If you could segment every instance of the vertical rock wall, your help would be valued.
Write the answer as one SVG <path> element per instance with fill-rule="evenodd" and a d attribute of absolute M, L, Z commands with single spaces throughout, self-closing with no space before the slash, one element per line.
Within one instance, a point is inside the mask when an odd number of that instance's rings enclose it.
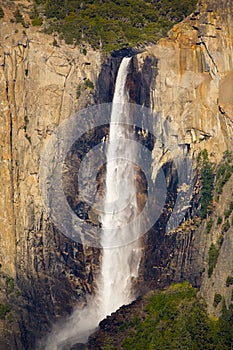
<path fill-rule="evenodd" d="M 233 130 L 233 95 L 232 91 L 233 51 L 232 43 L 233 37 L 233 21 L 232 2 L 227 0 L 215 1 L 204 0 L 199 2 L 196 11 L 181 23 L 176 25 L 169 33 L 167 38 L 162 39 L 154 46 L 149 47 L 147 51 L 137 56 L 139 70 L 144 78 L 149 61 L 153 62 L 150 67 L 156 69 L 156 74 L 150 83 L 150 106 L 163 121 L 169 122 L 174 131 L 178 136 L 178 144 L 183 145 L 191 159 L 195 159 L 198 153 L 203 149 L 207 149 L 211 161 L 216 164 L 222 159 L 223 153 L 226 149 L 232 150 Z M 216 242 L 219 230 L 215 224 L 216 215 L 227 207 L 229 200 L 223 193 L 221 201 L 221 209 L 218 204 L 214 210 L 214 224 L 211 234 L 207 234 L 205 226 L 207 222 L 196 222 L 195 217 L 198 211 L 200 195 L 200 183 L 196 174 L 193 175 L 196 180 L 191 206 L 181 224 L 176 230 L 168 235 L 164 233 L 165 220 L 161 217 L 162 225 L 159 221 L 148 234 L 145 244 L 144 278 L 150 286 L 156 287 L 168 284 L 173 281 L 188 280 L 195 286 L 201 287 L 202 295 L 206 297 L 211 312 L 213 312 L 213 301 L 215 291 L 225 296 L 228 303 L 230 302 L 230 289 L 225 286 L 226 274 L 232 274 L 231 267 L 231 255 L 227 247 L 231 247 L 230 233 L 226 233 L 226 243 L 222 246 L 215 272 L 210 280 L 207 275 L 208 265 L 208 252 L 211 242 Z M 153 152 L 154 159 L 162 164 L 167 162 L 162 149 L 159 153 Z M 155 120 L 151 123 L 156 126 Z"/>
<path fill-rule="evenodd" d="M 0 303 L 11 306 L 11 310 L 0 323 L 0 349 L 32 349 L 36 337 L 45 333 L 54 321 L 62 315 L 69 313 L 77 300 L 84 301 L 86 293 L 91 293 L 93 288 L 93 275 L 97 267 L 98 252 L 91 248 L 78 245 L 62 235 L 46 215 L 39 190 L 39 169 L 40 157 L 44 144 L 56 130 L 57 126 L 76 111 L 94 103 L 94 90 L 85 83 L 88 79 L 95 85 L 101 64 L 100 55 L 87 47 L 87 53 L 83 54 L 80 48 L 63 45 L 54 46 L 52 37 L 41 34 L 32 28 L 28 30 L 19 25 L 11 24 L 1 19 L 0 28 L 0 149 L 1 164 L 0 209 L 1 227 L 0 231 L 1 243 L 0 247 L 1 279 Z"/>

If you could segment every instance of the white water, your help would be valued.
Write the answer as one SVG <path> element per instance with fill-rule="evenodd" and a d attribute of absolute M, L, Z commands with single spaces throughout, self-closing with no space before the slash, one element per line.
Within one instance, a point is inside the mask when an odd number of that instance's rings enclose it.
<path fill-rule="evenodd" d="M 129 132 L 124 125 L 117 124 L 129 122 L 125 104 L 128 100 L 125 84 L 126 84 L 127 72 L 131 58 L 124 58 L 119 68 L 114 95 L 109 138 L 110 143 L 107 154 L 106 189 L 104 213 L 101 218 L 103 229 L 103 234 L 101 242 L 103 247 L 110 247 L 113 240 L 119 244 L 113 249 L 103 249 L 101 276 L 98 287 L 100 292 L 101 308 L 107 316 L 124 304 L 130 303 L 133 298 L 131 285 L 132 279 L 137 277 L 138 267 L 140 259 L 140 250 L 137 243 L 126 244 L 132 240 L 134 228 L 133 220 L 137 215 L 137 204 L 134 167 L 130 160 L 135 159 L 134 154 L 134 149 L 128 147 L 124 142 Z M 132 222 L 129 226 L 125 227 L 128 222 Z M 109 204 L 113 204 L 112 205 L 109 211 Z"/>
<path fill-rule="evenodd" d="M 123 58 L 118 72 L 112 108 L 109 140 L 110 142 L 107 151 L 106 188 L 104 208 L 104 212 L 101 217 L 102 227 L 103 227 L 101 241 L 103 247 L 102 258 L 101 273 L 97 282 L 97 291 L 95 297 L 89 301 L 84 309 L 76 309 L 66 323 L 55 327 L 52 333 L 44 346 L 39 349 L 55 350 L 63 348 L 63 345 L 71 345 L 77 342 L 86 342 L 89 336 L 95 329 L 100 321 L 123 305 L 131 302 L 134 298 L 133 288 L 132 284 L 138 273 L 138 269 L 141 257 L 141 249 L 138 241 L 131 243 L 126 243 L 132 240 L 134 229 L 133 219 L 137 216 L 137 205 L 134 166 L 128 159 L 135 159 L 133 147 L 126 146 L 124 142 L 128 134 L 126 127 L 116 123 L 127 122 L 128 117 L 125 108 L 125 104 L 128 100 L 126 89 L 126 80 L 130 58 Z M 115 248 L 109 248 L 114 240 Z M 131 224 L 126 226 L 127 222 Z"/>

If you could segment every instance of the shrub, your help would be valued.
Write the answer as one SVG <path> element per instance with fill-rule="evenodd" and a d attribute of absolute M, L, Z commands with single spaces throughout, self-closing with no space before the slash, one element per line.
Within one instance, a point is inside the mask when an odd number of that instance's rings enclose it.
<path fill-rule="evenodd" d="M 76 97 L 78 100 L 81 95 L 81 86 L 79 83 L 76 89 Z"/>
<path fill-rule="evenodd" d="M 228 276 L 226 280 L 226 286 L 229 287 L 231 285 L 233 285 L 233 276 Z"/>
<path fill-rule="evenodd" d="M 22 294 L 20 290 L 16 290 L 16 293 L 15 293 L 17 297 L 23 296 L 22 295 Z"/>
<path fill-rule="evenodd" d="M 14 283 L 14 279 L 9 276 L 6 276 L 6 284 L 10 292 L 12 292 L 13 291 L 15 286 Z"/>
<path fill-rule="evenodd" d="M 232 200 L 229 204 L 228 210 L 227 208 L 224 212 L 224 214 L 226 219 L 229 218 L 233 210 L 233 204 Z"/>
<path fill-rule="evenodd" d="M 224 236 L 221 234 L 218 238 L 217 243 L 219 247 L 221 247 L 224 240 Z"/>
<path fill-rule="evenodd" d="M 222 223 L 222 217 L 218 217 L 217 221 L 217 225 L 221 225 Z"/>
<path fill-rule="evenodd" d="M 233 172 L 232 159 L 232 155 L 229 151 L 225 151 L 227 152 L 224 152 L 223 159 L 221 163 L 218 167 L 216 175 L 216 190 L 217 194 L 221 194 L 224 186 L 231 176 Z"/>
<path fill-rule="evenodd" d="M 218 304 L 222 301 L 222 297 L 221 294 L 215 293 L 213 305 L 215 306 L 213 307 L 217 307 Z"/>
<path fill-rule="evenodd" d="M 4 304 L 0 303 L 0 319 L 5 319 L 5 316 L 8 315 L 6 314 L 10 312 L 11 308 L 8 304 Z"/>
<path fill-rule="evenodd" d="M 20 23 L 24 25 L 24 20 L 22 15 L 19 10 L 19 9 L 18 7 L 14 13 L 14 15 L 16 23 Z"/>
<path fill-rule="evenodd" d="M 208 277 L 211 277 L 212 274 L 217 262 L 219 254 L 219 248 L 217 248 L 212 242 L 211 245 L 209 249 L 208 256 Z"/>
<path fill-rule="evenodd" d="M 211 218 L 206 224 L 206 230 L 208 234 L 211 230 L 213 223 L 213 219 Z"/>
<path fill-rule="evenodd" d="M 90 88 L 88 89 L 94 89 L 94 85 L 93 82 L 92 82 L 88 79 L 86 79 L 84 83 L 84 88 L 86 89 Z"/>
<path fill-rule="evenodd" d="M 222 232 L 223 234 L 229 230 L 230 226 L 230 224 L 228 220 L 223 224 L 222 228 Z"/>
<path fill-rule="evenodd" d="M 58 47 L 59 47 L 58 43 L 55 37 L 53 41 L 53 46 Z"/>
<path fill-rule="evenodd" d="M 38 17 L 32 20 L 32 26 L 41 26 L 43 23 L 43 19 L 40 17 Z"/>
<path fill-rule="evenodd" d="M 224 215 L 226 219 L 229 218 L 230 214 L 231 216 L 231 211 L 232 210 L 228 209 L 224 211 Z"/>
<path fill-rule="evenodd" d="M 34 4 L 29 14 L 30 19 L 34 19 L 38 17 L 39 15 L 36 5 L 37 4 Z"/>

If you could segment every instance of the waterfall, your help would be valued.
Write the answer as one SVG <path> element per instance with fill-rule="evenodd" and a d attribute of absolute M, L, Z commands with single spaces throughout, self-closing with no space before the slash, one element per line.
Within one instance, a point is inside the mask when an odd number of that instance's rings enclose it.
<path fill-rule="evenodd" d="M 42 349 L 53 350 L 62 349 L 75 343 L 83 343 L 87 341 L 88 337 L 96 328 L 100 321 L 123 305 L 131 302 L 134 298 L 133 287 L 133 283 L 138 274 L 138 270 L 141 257 L 141 251 L 139 242 L 129 238 L 134 237 L 134 219 L 137 215 L 137 202 L 135 180 L 135 167 L 132 161 L 135 157 L 133 146 L 130 147 L 123 141 L 128 138 L 133 138 L 133 132 L 121 123 L 131 123 L 127 114 L 127 107 L 128 97 L 126 89 L 126 82 L 128 70 L 131 58 L 123 58 L 118 73 L 116 83 L 111 115 L 111 119 L 109 135 L 109 142 L 107 147 L 106 186 L 104 201 L 104 209 L 101 215 L 102 229 L 101 241 L 102 249 L 102 259 L 100 275 L 97 281 L 97 290 L 93 299 L 88 300 L 87 306 L 82 309 L 76 309 L 65 324 L 55 327 L 46 344 Z"/>
<path fill-rule="evenodd" d="M 107 152 L 106 190 L 104 212 L 101 218 L 103 230 L 101 241 L 103 248 L 101 276 L 98 287 L 102 304 L 102 309 L 106 316 L 116 310 L 122 305 L 131 302 L 133 298 L 131 284 L 133 278 L 137 277 L 137 272 L 140 259 L 140 250 L 137 243 L 127 244 L 132 236 L 134 228 L 133 220 L 137 214 L 137 203 L 135 181 L 135 170 L 131 159 L 135 159 L 134 150 L 129 148 L 123 141 L 128 138 L 130 132 L 123 123 L 129 123 L 126 107 L 128 100 L 126 89 L 126 81 L 128 68 L 131 58 L 123 58 L 118 73 L 115 88 L 109 136 L 110 143 Z M 107 248 L 112 245 L 113 239 L 117 247 L 110 249 Z M 129 226 L 125 225 L 132 222 Z"/>

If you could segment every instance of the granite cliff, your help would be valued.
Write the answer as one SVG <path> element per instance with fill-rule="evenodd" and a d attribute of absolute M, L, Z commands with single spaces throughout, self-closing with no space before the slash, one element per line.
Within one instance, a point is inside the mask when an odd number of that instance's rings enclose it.
<path fill-rule="evenodd" d="M 23 28 L 21 24 L 10 23 L 11 12 L 5 9 L 7 16 L 0 20 L 0 94 L 1 98 L 0 117 L 1 170 L 0 207 L 1 226 L 0 263 L 0 304 L 3 311 L 0 323 L 0 349 L 32 349 L 37 338 L 45 334 L 55 320 L 71 312 L 73 305 L 85 302 L 85 295 L 93 292 L 95 275 L 98 271 L 99 251 L 73 242 L 61 234 L 46 215 L 39 192 L 38 177 L 40 157 L 44 144 L 60 123 L 76 111 L 96 103 L 111 102 L 117 71 L 123 51 L 116 53 L 106 60 L 97 50 L 67 45 L 62 42 L 54 45 L 54 38 L 39 32 L 34 28 Z M 163 121 L 169 121 L 178 136 L 178 142 L 196 165 L 197 154 L 206 148 L 212 163 L 216 164 L 221 162 L 224 150 L 232 150 L 233 124 L 233 91 L 232 87 L 233 67 L 233 19 L 232 2 L 228 0 L 213 1 L 200 0 L 195 12 L 171 30 L 166 37 L 133 58 L 127 84 L 131 101 L 150 107 Z M 231 301 L 231 286 L 226 286 L 226 278 L 233 275 L 232 264 L 232 225 L 226 230 L 213 273 L 208 277 L 208 256 L 211 243 L 215 244 L 223 232 L 217 222 L 219 217 L 223 218 L 231 200 L 232 186 L 231 176 L 217 202 L 213 202 L 211 231 L 207 232 L 206 227 L 208 218 L 201 221 L 197 219 L 200 202 L 200 177 L 197 169 L 195 176 L 195 185 L 191 205 L 181 225 L 169 234 L 164 233 L 167 219 L 166 211 L 144 239 L 144 257 L 142 262 L 140 279 L 145 288 L 139 287 L 140 291 L 167 286 L 173 281 L 187 280 L 200 289 L 212 313 L 218 314 L 220 310 L 213 307 L 214 295 L 218 293 L 225 297 L 229 305 Z M 176 184 L 171 162 L 161 147 L 159 154 L 153 153 L 154 161 L 164 165 L 171 197 L 166 209 L 171 205 Z"/>
<path fill-rule="evenodd" d="M 35 340 L 36 335 L 45 333 L 47 325 L 63 314 L 69 313 L 74 303 L 79 299 L 81 303 L 86 293 L 91 293 L 93 276 L 97 264 L 94 260 L 98 259 L 98 254 L 91 249 L 74 243 L 58 232 L 46 215 L 40 194 L 38 178 L 40 155 L 45 141 L 62 121 L 78 110 L 93 102 L 93 88 L 87 86 L 86 81 L 95 82 L 100 68 L 100 54 L 89 48 L 85 56 L 80 48 L 63 45 L 59 47 L 53 45 L 53 38 L 39 32 L 33 28 L 26 29 L 19 24 L 11 24 L 8 18 L 1 20 L 0 49 L 1 72 L 0 76 L 1 94 L 1 199 L 1 244 L 0 251 L 1 273 L 1 304 L 3 308 L 9 305 L 11 311 L 1 317 L 1 326 L 0 349 L 31 349 Z"/>
<path fill-rule="evenodd" d="M 233 28 L 232 5 L 231 1 L 210 1 L 199 1 L 196 11 L 181 23 L 175 26 L 168 34 L 168 38 L 161 39 L 157 45 L 149 48 L 148 51 L 138 56 L 138 65 L 142 71 L 147 61 L 151 60 L 155 78 L 150 82 L 150 106 L 165 119 L 171 122 L 178 135 L 179 143 L 184 145 L 190 157 L 195 158 L 197 154 L 204 149 L 208 151 L 211 162 L 215 165 L 220 162 L 226 149 L 232 150 L 232 117 L 233 113 L 232 72 L 232 46 Z M 211 221 L 213 225 L 207 234 L 206 229 L 206 224 L 205 220 L 197 224 L 193 220 L 198 212 L 200 196 L 200 179 L 197 177 L 192 206 L 188 215 L 184 221 L 170 237 L 163 236 L 160 243 L 156 242 L 158 234 L 149 236 L 149 246 L 145 253 L 148 257 L 145 266 L 150 266 L 150 278 L 164 284 L 166 272 L 170 281 L 186 279 L 201 288 L 201 293 L 207 299 L 210 312 L 216 312 L 213 303 L 215 292 L 224 295 L 229 304 L 231 291 L 226 286 L 226 277 L 232 275 L 231 233 L 232 227 L 226 230 L 215 271 L 211 278 L 207 277 L 208 263 L 208 253 L 211 242 L 215 243 L 221 234 L 221 229 L 217 224 L 217 218 L 222 216 L 228 207 L 231 200 L 232 190 L 231 185 L 232 177 L 220 197 L 219 203 L 214 200 Z M 154 263 L 159 255 L 163 266 Z M 165 260 L 161 259 L 166 254 Z M 148 252 L 152 251 L 152 257 Z"/>

